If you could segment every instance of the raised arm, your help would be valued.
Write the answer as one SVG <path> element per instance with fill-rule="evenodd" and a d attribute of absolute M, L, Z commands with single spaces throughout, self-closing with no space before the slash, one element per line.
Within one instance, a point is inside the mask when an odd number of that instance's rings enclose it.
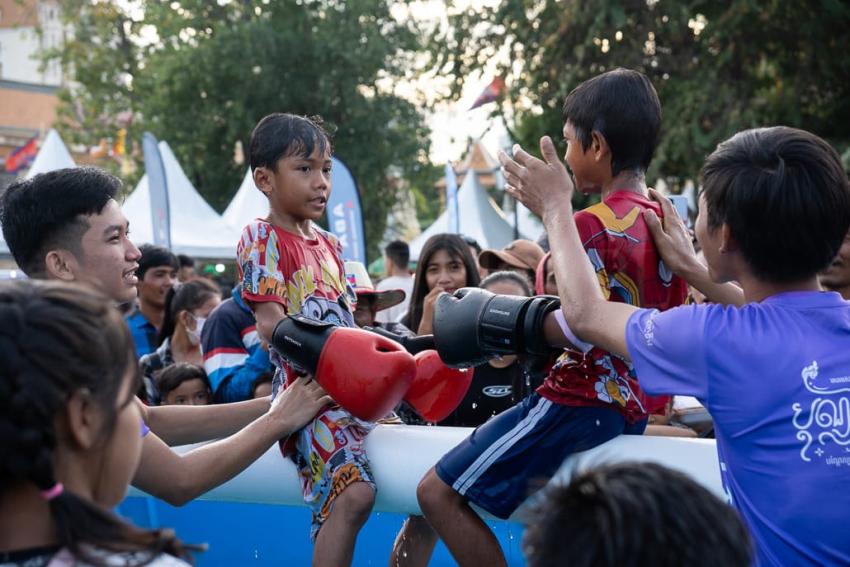
<path fill-rule="evenodd" d="M 593 268 L 581 242 L 574 219 L 571 201 L 574 186 L 564 166 L 558 157 L 551 139 L 547 136 L 541 139 L 540 146 L 545 162 L 535 158 L 515 145 L 514 160 L 501 151 L 499 157 L 504 169 L 508 192 L 534 212 L 540 214 L 549 236 L 553 264 L 557 278 L 562 310 L 567 323 L 574 334 L 581 340 L 622 356 L 628 357 L 625 335 L 626 322 L 637 307 L 621 303 L 609 302 L 604 298 Z"/>

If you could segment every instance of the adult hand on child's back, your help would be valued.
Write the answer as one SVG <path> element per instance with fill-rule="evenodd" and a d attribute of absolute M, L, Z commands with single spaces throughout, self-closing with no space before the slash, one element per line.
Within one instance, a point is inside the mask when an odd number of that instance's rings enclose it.
<path fill-rule="evenodd" d="M 518 144 L 513 147 L 513 159 L 504 152 L 498 153 L 507 185 L 506 189 L 508 193 L 521 202 L 534 213 L 542 218 L 544 211 L 553 208 L 557 208 L 562 201 L 570 202 L 575 188 L 564 165 L 561 161 L 550 137 L 545 135 L 540 141 L 540 149 L 545 161 L 536 158 L 525 152 Z"/>
<path fill-rule="evenodd" d="M 309 376 L 301 376 L 296 379 L 284 390 L 278 394 L 272 403 L 269 412 L 273 424 L 280 427 L 279 437 L 285 437 L 302 428 L 316 416 L 324 407 L 333 403 L 332 399 L 318 383 Z"/>
<path fill-rule="evenodd" d="M 680 275 L 690 267 L 694 262 L 698 262 L 693 245 L 691 232 L 687 228 L 677 213 L 675 208 L 671 201 L 655 189 L 649 189 L 651 198 L 659 203 L 662 209 L 663 219 L 659 219 L 653 210 L 645 211 L 644 218 L 650 231 L 661 258 L 672 271 Z"/>

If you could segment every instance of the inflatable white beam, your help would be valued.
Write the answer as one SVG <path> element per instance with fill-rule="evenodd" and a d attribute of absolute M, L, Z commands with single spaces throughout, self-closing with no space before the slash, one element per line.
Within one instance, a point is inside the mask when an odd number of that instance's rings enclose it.
<path fill-rule="evenodd" d="M 375 511 L 414 514 L 420 513 L 416 498 L 416 488 L 421 478 L 443 455 L 470 434 L 471 428 L 394 425 L 379 425 L 368 435 L 366 445 L 377 486 Z M 637 436 L 621 436 L 603 445 L 567 458 L 552 481 L 558 483 L 568 482 L 573 473 L 596 465 L 627 461 L 655 462 L 685 473 L 720 497 L 724 497 L 720 476 L 715 442 L 711 440 Z M 276 445 L 236 478 L 202 495 L 203 500 L 304 506 L 296 469 L 291 461 L 282 457 Z M 180 447 L 177 451 L 184 452 L 193 447 Z M 131 490 L 131 495 L 141 495 L 139 491 Z"/>

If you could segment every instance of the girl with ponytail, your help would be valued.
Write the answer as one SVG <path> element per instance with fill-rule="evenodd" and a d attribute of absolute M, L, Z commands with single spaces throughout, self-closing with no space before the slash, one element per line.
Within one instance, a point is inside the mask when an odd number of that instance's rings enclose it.
<path fill-rule="evenodd" d="M 168 530 L 142 530 L 119 519 L 109 510 L 121 501 L 138 464 L 142 445 L 141 417 L 134 396 L 139 380 L 131 336 L 121 317 L 106 298 L 87 289 L 63 283 L 18 282 L 0 285 L 0 482 L 0 565 L 52 566 L 186 566 L 187 548 Z"/>

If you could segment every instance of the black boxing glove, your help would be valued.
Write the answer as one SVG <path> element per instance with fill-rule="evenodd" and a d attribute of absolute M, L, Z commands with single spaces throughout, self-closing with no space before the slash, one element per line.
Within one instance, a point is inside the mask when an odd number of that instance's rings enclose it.
<path fill-rule="evenodd" d="M 435 344 L 441 358 L 448 366 L 460 368 L 479 365 L 496 356 L 517 354 L 524 358 L 534 359 L 548 356 L 555 352 L 545 341 L 543 326 L 547 314 L 561 307 L 559 299 L 552 296 L 537 296 L 529 298 L 518 296 L 498 295 L 476 288 L 462 288 L 453 295 L 443 294 L 436 301 L 433 323 Z"/>

